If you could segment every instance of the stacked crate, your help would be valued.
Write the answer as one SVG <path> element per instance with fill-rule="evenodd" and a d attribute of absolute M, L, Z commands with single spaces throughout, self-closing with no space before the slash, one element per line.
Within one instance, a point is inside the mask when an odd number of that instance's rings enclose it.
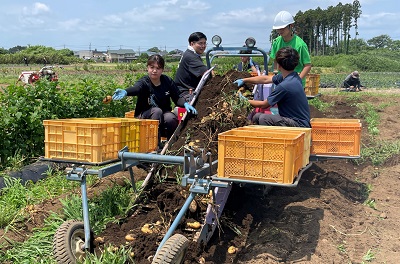
<path fill-rule="evenodd" d="M 77 119 L 44 120 L 43 124 L 45 128 L 45 158 L 49 159 L 73 161 L 92 163 L 100 163 L 118 159 L 118 151 L 127 145 L 130 152 L 150 152 L 156 149 L 158 142 L 158 120 L 145 120 L 130 118 L 79 118 Z"/>
<path fill-rule="evenodd" d="M 305 91 L 306 95 L 310 96 L 314 96 L 318 94 L 319 90 L 320 80 L 320 75 L 318 74 L 309 74 L 306 76 Z"/>
<path fill-rule="evenodd" d="M 247 127 L 246 129 L 240 128 L 234 129 L 218 134 L 218 177 L 258 182 L 267 182 L 287 184 L 292 184 L 299 171 L 304 165 L 304 153 L 305 131 L 284 131 L 277 133 L 277 131 L 264 129 Z"/>
<path fill-rule="evenodd" d="M 361 131 L 362 125 L 358 119 L 338 119 L 318 118 L 314 118 L 310 120 L 312 128 L 312 141 L 311 154 L 322 156 L 342 156 L 359 157 L 360 153 Z"/>

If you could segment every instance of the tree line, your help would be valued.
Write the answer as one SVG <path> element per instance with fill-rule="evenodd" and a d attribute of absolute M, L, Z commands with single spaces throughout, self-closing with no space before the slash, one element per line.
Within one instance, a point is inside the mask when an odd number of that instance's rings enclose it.
<path fill-rule="evenodd" d="M 359 34 L 358 29 L 358 21 L 362 13 L 360 1 L 356 0 L 352 3 L 344 4 L 340 3 L 335 6 L 330 6 L 326 9 L 317 8 L 308 10 L 304 12 L 298 11 L 294 18 L 295 20 L 295 33 L 303 39 L 307 44 L 312 56 L 344 54 L 354 54 L 362 50 L 368 50 L 384 48 L 397 51 L 400 51 L 400 40 L 393 40 L 387 35 L 381 35 L 366 41 L 363 39 L 358 38 Z M 271 42 L 277 35 L 276 31 L 272 31 L 270 37 Z"/>

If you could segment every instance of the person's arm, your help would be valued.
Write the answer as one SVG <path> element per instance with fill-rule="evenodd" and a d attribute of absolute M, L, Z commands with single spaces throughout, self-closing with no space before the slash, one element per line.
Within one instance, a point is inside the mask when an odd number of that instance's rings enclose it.
<path fill-rule="evenodd" d="M 306 77 L 311 70 L 312 65 L 311 64 L 308 64 L 304 65 L 303 69 L 299 74 L 300 78 L 303 79 Z"/>
<path fill-rule="evenodd" d="M 263 75 L 258 76 L 245 78 L 242 79 L 244 83 L 253 84 L 267 84 L 272 83 L 272 77 L 274 76 Z"/>
<path fill-rule="evenodd" d="M 249 104 L 255 108 L 268 108 L 270 105 L 267 100 L 268 99 L 266 99 L 262 101 L 258 100 L 248 100 Z"/>

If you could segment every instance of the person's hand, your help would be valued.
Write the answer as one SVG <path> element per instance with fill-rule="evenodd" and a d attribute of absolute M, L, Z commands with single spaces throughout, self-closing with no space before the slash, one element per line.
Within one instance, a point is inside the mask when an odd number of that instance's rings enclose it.
<path fill-rule="evenodd" d="M 191 113 L 195 115 L 197 115 L 197 111 L 193 106 L 186 102 L 185 104 L 184 102 L 184 106 L 187 112 Z"/>
<path fill-rule="evenodd" d="M 112 97 L 113 100 L 120 100 L 127 96 L 127 94 L 126 90 L 122 89 L 118 89 L 120 88 L 116 89 Z"/>
<path fill-rule="evenodd" d="M 243 79 L 238 79 L 233 82 L 233 83 L 237 85 L 238 87 L 242 87 L 244 84 L 244 83 Z"/>
<path fill-rule="evenodd" d="M 255 66 L 255 65 L 251 57 L 250 56 L 249 64 L 251 67 Z"/>
<path fill-rule="evenodd" d="M 246 100 L 247 101 L 248 100 L 239 90 L 238 93 L 237 93 L 240 100 Z"/>

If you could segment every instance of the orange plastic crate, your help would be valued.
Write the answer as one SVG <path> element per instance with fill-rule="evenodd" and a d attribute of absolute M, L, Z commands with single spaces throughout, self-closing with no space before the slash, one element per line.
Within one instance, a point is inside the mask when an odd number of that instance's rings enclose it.
<path fill-rule="evenodd" d="M 277 133 L 265 131 L 250 131 L 238 129 L 234 129 L 225 132 L 218 135 L 218 177 L 257 181 L 260 182 L 286 183 L 293 183 L 294 179 L 302 167 L 302 160 L 304 148 L 304 132 L 294 133 L 289 133 L 277 135 Z"/>
<path fill-rule="evenodd" d="M 44 120 L 43 124 L 45 128 L 45 158 L 52 159 L 77 161 L 81 162 L 100 163 L 118 158 L 118 152 L 120 145 L 120 139 L 121 127 L 120 123 L 114 122 L 104 122 L 67 119 L 62 120 Z"/>
<path fill-rule="evenodd" d="M 253 129 L 263 129 L 276 132 L 279 136 L 280 133 L 294 133 L 303 132 L 305 133 L 304 138 L 304 144 L 303 161 L 302 166 L 305 167 L 308 163 L 309 165 L 309 161 L 311 146 L 311 128 L 293 127 L 274 126 L 254 125 L 248 125 L 250 126 L 245 126 L 238 129 L 248 130 L 249 129 L 255 130 Z"/>
<path fill-rule="evenodd" d="M 134 117 L 135 111 L 136 110 L 133 110 L 125 113 L 125 118 L 134 118 L 135 116 Z"/>
<path fill-rule="evenodd" d="M 312 133 L 312 141 L 311 154 L 325 156 L 360 156 L 361 129 L 363 125 L 356 119 L 338 119 L 316 118 L 311 119 Z"/>
<path fill-rule="evenodd" d="M 306 95 L 312 96 L 317 95 L 319 91 L 320 79 L 320 75 L 318 74 L 309 74 L 306 76 L 305 91 Z"/>
<path fill-rule="evenodd" d="M 139 152 L 151 152 L 157 149 L 158 143 L 158 120 L 144 119 L 140 119 L 140 137 Z"/>

